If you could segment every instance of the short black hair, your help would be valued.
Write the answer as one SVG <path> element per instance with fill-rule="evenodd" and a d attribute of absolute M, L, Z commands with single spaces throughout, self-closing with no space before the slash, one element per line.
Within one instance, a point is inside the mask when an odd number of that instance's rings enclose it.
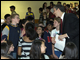
<path fill-rule="evenodd" d="M 13 6 L 10 6 L 10 8 L 15 10 L 15 6 L 11 5 Z"/>
<path fill-rule="evenodd" d="M 46 26 L 49 24 L 52 26 L 53 26 L 53 21 L 47 21 Z"/>
<path fill-rule="evenodd" d="M 70 8 L 70 4 L 65 5 L 69 8 Z"/>
<path fill-rule="evenodd" d="M 53 7 L 57 9 L 56 10 L 59 8 L 62 12 L 65 12 L 65 9 L 63 5 L 56 5 Z"/>
<path fill-rule="evenodd" d="M 35 20 L 34 19 L 34 18 L 30 16 L 29 16 L 25 19 L 29 21 Z"/>
<path fill-rule="evenodd" d="M 6 19 L 8 19 L 6 18 L 10 16 L 10 14 L 7 14 L 3 17 Z"/>
<path fill-rule="evenodd" d="M 32 8 L 30 7 L 28 7 L 28 10 Z"/>
<path fill-rule="evenodd" d="M 61 2 L 56 2 L 59 3 L 61 6 Z"/>
<path fill-rule="evenodd" d="M 37 33 L 34 29 L 34 24 L 31 22 L 30 22 L 26 24 L 25 28 L 26 32 L 26 36 L 29 37 L 30 40 L 34 40 L 37 36 Z"/>
<path fill-rule="evenodd" d="M 43 9 L 43 8 L 39 8 L 39 9 L 42 13 Z"/>
<path fill-rule="evenodd" d="M 50 7 L 48 7 L 46 8 L 50 10 Z"/>

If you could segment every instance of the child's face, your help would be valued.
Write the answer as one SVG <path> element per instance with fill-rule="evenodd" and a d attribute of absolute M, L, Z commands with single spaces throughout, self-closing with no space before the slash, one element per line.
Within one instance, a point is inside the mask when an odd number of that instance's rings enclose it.
<path fill-rule="evenodd" d="M 12 44 L 9 49 L 10 52 L 14 51 L 14 47 L 13 44 Z"/>
<path fill-rule="evenodd" d="M 10 17 L 10 16 L 6 18 L 8 19 L 5 19 L 7 23 L 11 24 L 10 23 L 11 21 Z"/>
<path fill-rule="evenodd" d="M 42 42 L 41 47 L 41 53 L 45 53 L 46 47 L 44 42 Z"/>
<path fill-rule="evenodd" d="M 42 32 L 43 32 L 41 27 L 38 27 L 37 30 L 37 34 L 42 34 Z"/>
<path fill-rule="evenodd" d="M 52 25 L 48 24 L 47 27 L 48 30 L 51 31 L 53 27 Z"/>
<path fill-rule="evenodd" d="M 20 19 L 18 15 L 16 15 L 14 19 L 13 17 L 15 23 L 17 23 L 15 24 L 19 23 Z"/>
<path fill-rule="evenodd" d="M 58 27 L 60 25 L 55 19 L 54 22 L 54 27 Z"/>

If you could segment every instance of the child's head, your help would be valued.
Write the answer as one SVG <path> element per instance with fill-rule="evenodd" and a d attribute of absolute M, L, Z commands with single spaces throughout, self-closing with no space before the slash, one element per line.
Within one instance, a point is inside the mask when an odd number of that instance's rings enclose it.
<path fill-rule="evenodd" d="M 50 31 L 53 29 L 53 21 L 47 21 L 46 25 L 49 32 Z"/>
<path fill-rule="evenodd" d="M 47 17 L 47 13 L 45 12 L 43 12 L 43 16 L 46 17 Z"/>
<path fill-rule="evenodd" d="M 31 7 L 28 7 L 28 12 L 31 12 Z"/>
<path fill-rule="evenodd" d="M 15 10 L 15 6 L 10 6 L 10 11 L 14 11 Z"/>
<path fill-rule="evenodd" d="M 58 27 L 60 25 L 60 21 L 61 19 L 57 17 L 55 18 L 54 19 L 54 27 Z"/>
<path fill-rule="evenodd" d="M 14 47 L 12 41 L 8 40 L 7 39 L 7 43 L 9 47 L 9 52 L 10 52 L 14 51 Z"/>
<path fill-rule="evenodd" d="M 6 23 L 10 24 L 11 23 L 10 14 L 7 14 L 4 16 Z"/>
<path fill-rule="evenodd" d="M 43 8 L 39 8 L 39 13 L 43 12 Z"/>
<path fill-rule="evenodd" d="M 34 22 L 34 18 L 30 16 L 29 15 L 26 19 L 27 21 L 35 23 Z"/>
<path fill-rule="evenodd" d="M 68 42 L 65 47 L 64 50 L 63 56 L 64 55 L 66 59 L 78 59 L 78 50 L 76 45 L 72 42 Z"/>
<path fill-rule="evenodd" d="M 9 47 L 7 43 L 3 42 L 2 44 L 1 42 L 1 55 L 4 55 L 8 53 Z"/>
<path fill-rule="evenodd" d="M 50 7 L 47 7 L 47 13 L 50 12 Z"/>
<path fill-rule="evenodd" d="M 28 22 L 25 27 L 26 36 L 30 39 L 28 40 L 33 40 L 37 37 L 37 33 L 34 29 L 34 24 L 32 22 Z"/>
<path fill-rule="evenodd" d="M 12 14 L 11 17 L 12 23 L 17 24 L 18 24 L 20 20 L 19 15 L 20 14 Z"/>
<path fill-rule="evenodd" d="M 40 59 L 41 58 L 41 54 L 44 54 L 46 49 L 45 42 L 44 41 L 39 39 L 35 39 L 32 44 L 30 52 L 30 55 L 33 60 L 33 58 L 36 59 Z"/>
<path fill-rule="evenodd" d="M 44 31 L 44 27 L 40 26 L 38 26 L 37 29 L 37 34 L 42 34 Z"/>

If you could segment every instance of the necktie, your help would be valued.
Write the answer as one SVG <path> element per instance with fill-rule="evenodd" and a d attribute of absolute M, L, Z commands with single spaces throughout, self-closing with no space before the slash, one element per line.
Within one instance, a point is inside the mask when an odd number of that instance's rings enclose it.
<path fill-rule="evenodd" d="M 60 24 L 61 26 L 60 31 L 62 35 L 62 18 L 61 20 L 61 24 Z"/>

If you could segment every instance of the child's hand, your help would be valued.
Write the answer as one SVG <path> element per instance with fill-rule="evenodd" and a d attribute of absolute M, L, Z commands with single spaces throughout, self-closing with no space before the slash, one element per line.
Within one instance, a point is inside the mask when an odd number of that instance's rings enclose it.
<path fill-rule="evenodd" d="M 22 38 L 25 33 L 25 30 L 23 29 L 21 33 L 21 36 Z"/>
<path fill-rule="evenodd" d="M 0 42 L 3 43 L 3 42 L 7 43 L 5 40 L 7 39 L 5 38 Z"/>

